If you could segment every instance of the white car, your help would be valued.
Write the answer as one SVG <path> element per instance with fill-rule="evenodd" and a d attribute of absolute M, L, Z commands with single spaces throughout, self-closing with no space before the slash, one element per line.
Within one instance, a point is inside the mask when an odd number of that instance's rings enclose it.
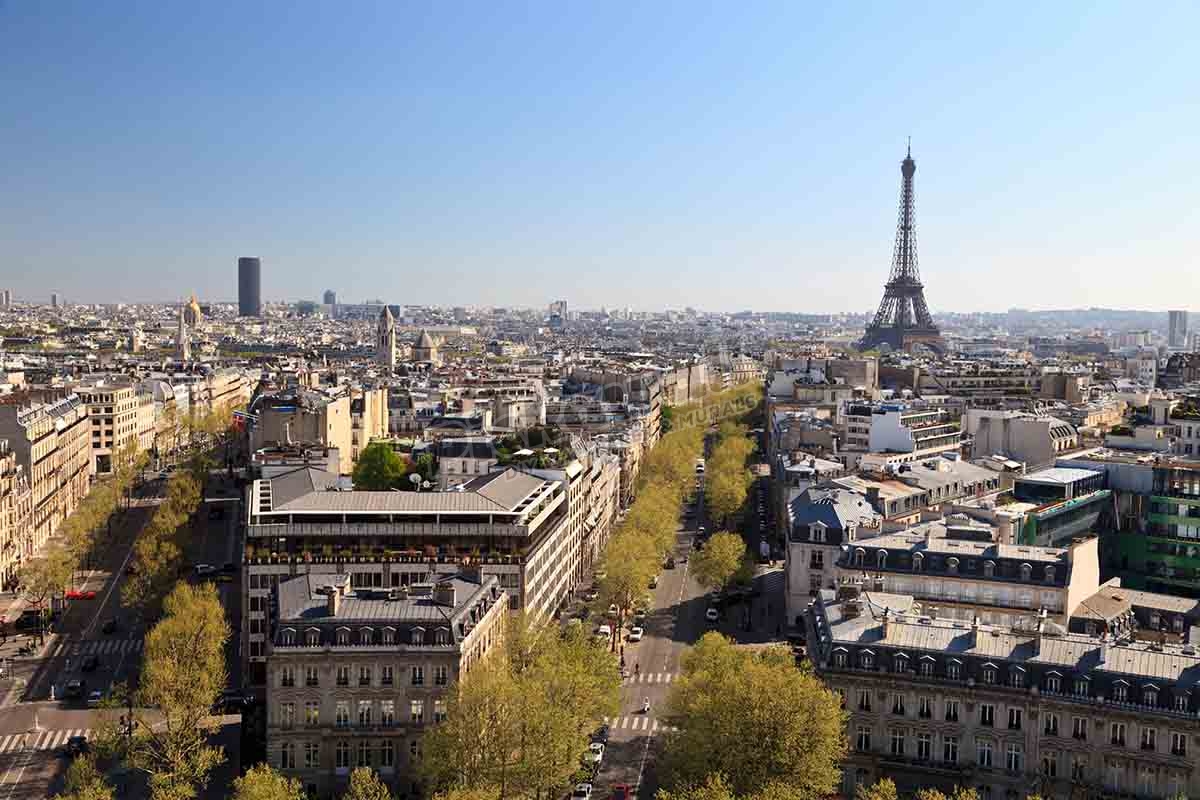
<path fill-rule="evenodd" d="M 719 613 L 716 608 L 710 607 L 705 611 L 705 617 L 707 621 L 711 623 L 715 623 L 719 621 Z"/>
<path fill-rule="evenodd" d="M 607 612 L 609 616 L 614 617 L 618 615 L 619 611 L 618 607 L 615 603 L 609 605 Z"/>
<path fill-rule="evenodd" d="M 603 759 L 605 748 L 605 744 L 598 742 L 593 742 L 589 744 L 588 760 L 594 764 L 599 765 Z"/>
<path fill-rule="evenodd" d="M 573 800 L 591 800 L 592 792 L 592 783 L 581 783 L 576 785 L 572 795 Z"/>
<path fill-rule="evenodd" d="M 612 628 L 607 624 L 602 624 L 597 628 L 596 637 L 611 638 L 612 634 Z"/>
<path fill-rule="evenodd" d="M 598 599 L 599 595 L 597 591 L 593 590 L 589 590 L 583 594 L 583 599 L 587 602 L 591 602 Z"/>
<path fill-rule="evenodd" d="M 642 627 L 633 627 L 630 631 L 627 637 L 627 641 L 632 642 L 639 642 L 643 639 L 644 631 Z"/>
<path fill-rule="evenodd" d="M 195 565 L 194 570 L 195 575 L 202 576 L 214 575 L 218 572 L 218 568 L 212 565 L 202 563 Z"/>

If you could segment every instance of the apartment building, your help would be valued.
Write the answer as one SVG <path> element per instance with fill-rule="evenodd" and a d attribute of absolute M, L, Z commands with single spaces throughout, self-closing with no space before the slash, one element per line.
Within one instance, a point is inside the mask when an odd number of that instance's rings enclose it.
<path fill-rule="evenodd" d="M 923 786 L 949 790 L 955 785 L 973 786 L 983 798 L 1022 798 L 1035 793 L 1046 797 L 1097 798 L 1119 797 L 1164 798 L 1200 795 L 1200 662 L 1195 645 L 1115 644 L 1109 639 L 1069 633 L 1061 626 L 1033 613 L 1012 628 L 948 619 L 917 608 L 911 596 L 864 592 L 850 586 L 822 592 L 807 613 L 809 653 L 820 676 L 845 699 L 850 750 L 844 766 L 844 793 L 852 795 L 856 786 L 889 776 L 905 794 Z"/>
<path fill-rule="evenodd" d="M 341 459 L 339 470 L 341 474 L 350 475 L 353 469 L 353 440 L 350 392 L 343 390 L 327 393 L 298 388 L 257 397 L 250 411 L 258 416 L 258 421 L 251 433 L 250 446 L 253 451 L 272 443 L 287 445 L 293 442 L 319 443 L 337 449 Z"/>
<path fill-rule="evenodd" d="M 1048 465 L 1057 457 L 1079 447 L 1079 437 L 1076 428 L 1068 422 L 1049 416 L 1040 416 L 1018 411 L 978 409 L 966 409 L 963 419 L 965 432 L 972 438 L 972 458 L 982 458 L 999 455 L 1026 463 L 1031 467 Z"/>
<path fill-rule="evenodd" d="M 572 587 L 577 565 L 569 557 L 579 546 L 571 543 L 567 484 L 510 468 L 473 479 L 454 492 L 338 491 L 338 476 L 313 462 L 267 470 L 248 486 L 246 504 L 246 541 L 243 595 L 242 652 L 247 663 L 247 682 L 256 685 L 263 684 L 268 638 L 267 610 L 271 591 L 282 581 L 304 575 L 349 574 L 354 588 L 392 589 L 428 581 L 430 576 L 457 572 L 463 563 L 478 564 L 483 577 L 495 576 L 514 606 L 543 619 L 552 614 Z"/>
<path fill-rule="evenodd" d="M 88 419 L 88 407 L 77 394 L 39 399 L 28 393 L 15 393 L 0 398 L 0 439 L 7 440 L 18 465 L 23 469 L 32 491 L 31 508 L 28 525 L 29 536 L 22 540 L 24 558 L 34 554 L 58 528 L 63 519 L 74 510 L 89 489 L 93 459 L 91 426 Z"/>
<path fill-rule="evenodd" d="M 388 409 L 387 390 L 383 388 L 365 388 L 352 390 L 350 405 L 351 429 L 351 461 L 356 464 L 362 450 L 374 440 L 388 437 Z"/>
<path fill-rule="evenodd" d="M 936 609 L 936 616 L 969 621 L 976 618 L 990 624 L 1014 624 L 1020 619 L 1043 610 L 1051 621 L 1064 626 L 1080 602 L 1096 593 L 1100 585 L 1097 537 L 1078 540 L 1066 548 L 1032 547 L 995 543 L 992 528 L 957 515 L 944 519 L 927 522 L 901 533 L 888 534 L 852 544 L 842 551 L 835 565 L 834 580 L 836 587 L 860 579 L 872 591 L 911 596 L 925 608 Z"/>
<path fill-rule="evenodd" d="M 32 551 L 30 544 L 32 533 L 30 522 L 32 511 L 32 490 L 24 469 L 17 461 L 16 456 L 6 440 L 0 439 L 0 586 L 7 592 L 16 584 L 17 573 L 23 561 Z"/>
<path fill-rule="evenodd" d="M 847 450 L 853 450 L 877 456 L 871 463 L 872 468 L 882 468 L 926 459 L 948 453 L 958 453 L 961 446 L 961 432 L 958 423 L 951 419 L 948 410 L 940 407 L 920 407 L 904 403 L 891 402 L 871 405 L 859 403 L 848 403 L 843 406 L 839 421 Z"/>
<path fill-rule="evenodd" d="M 75 391 L 87 407 L 91 427 L 92 473 L 98 475 L 110 474 L 114 467 L 113 459 L 125 447 L 131 444 L 137 447 L 139 439 L 139 398 L 135 387 L 132 383 L 116 380 L 103 380 L 78 386 Z"/>
<path fill-rule="evenodd" d="M 267 750 L 269 762 L 283 773 L 301 781 L 309 798 L 331 798 L 345 792 L 351 770 L 362 766 L 374 770 L 396 794 L 418 796 L 416 769 L 423 732 L 446 717 L 448 694 L 461 676 L 502 641 L 508 599 L 497 579 L 468 571 L 394 589 L 356 588 L 350 574 L 307 574 L 280 581 L 274 592 L 276 615 L 271 621 L 271 635 L 267 652 Z"/>
<path fill-rule="evenodd" d="M 495 440 L 493 436 L 475 437 L 445 438 L 438 441 L 434 445 L 438 461 L 438 481 L 439 489 L 444 490 L 460 485 L 476 477 L 489 473 L 499 464 L 495 444 Z"/>

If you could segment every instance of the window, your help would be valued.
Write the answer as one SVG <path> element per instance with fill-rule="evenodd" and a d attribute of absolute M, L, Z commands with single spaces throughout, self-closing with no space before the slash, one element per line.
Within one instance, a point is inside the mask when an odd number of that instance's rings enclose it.
<path fill-rule="evenodd" d="M 436 686 L 446 686 L 448 682 L 448 667 L 444 665 L 439 665 L 434 668 L 434 682 Z"/>
<path fill-rule="evenodd" d="M 994 715 L 995 707 L 991 704 L 980 704 L 980 725 L 990 727 L 994 726 Z"/>
<path fill-rule="evenodd" d="M 349 701 L 337 701 L 335 713 L 335 725 L 340 728 L 349 727 L 350 721 L 350 705 Z"/>
<path fill-rule="evenodd" d="M 822 570 L 824 567 L 824 552 L 819 550 L 813 550 L 810 554 L 810 569 L 817 570 Z"/>
<path fill-rule="evenodd" d="M 1008 728 L 1011 730 L 1020 730 L 1022 722 L 1022 709 L 1009 707 L 1008 712 Z"/>
<path fill-rule="evenodd" d="M 423 644 L 424 629 L 418 627 L 411 630 L 411 644 L 419 646 Z"/>
<path fill-rule="evenodd" d="M 886 568 L 886 563 L 887 555 L 886 551 L 877 551 L 876 558 L 878 568 L 882 569 Z"/>
<path fill-rule="evenodd" d="M 419 756 L 420 752 L 419 747 L 419 742 L 415 739 L 410 742 L 409 750 L 411 758 L 415 759 Z"/>
<path fill-rule="evenodd" d="M 839 651 L 834 653 L 834 663 L 835 667 L 842 668 L 846 667 L 846 655 L 845 651 Z"/>
<path fill-rule="evenodd" d="M 291 666 L 285 666 L 280 668 L 280 681 L 279 685 L 282 687 L 295 687 L 295 669 Z"/>
<path fill-rule="evenodd" d="M 871 732 L 869 727 L 865 726 L 858 726 L 856 738 L 856 750 L 860 752 L 869 752 L 871 747 Z"/>
<path fill-rule="evenodd" d="M 1010 743 L 1006 748 L 1005 768 L 1010 772 L 1019 773 L 1023 771 L 1023 748 L 1020 744 Z"/>
<path fill-rule="evenodd" d="M 394 670 L 392 666 L 389 665 L 381 667 L 381 671 L 380 686 L 392 686 L 394 681 Z"/>
<path fill-rule="evenodd" d="M 349 675 L 350 671 L 348 666 L 338 666 L 336 673 L 336 685 L 342 687 L 349 686 Z"/>
<path fill-rule="evenodd" d="M 1071 779 L 1074 781 L 1083 781 L 1086 773 L 1087 759 L 1086 755 L 1077 754 L 1071 755 Z"/>
<path fill-rule="evenodd" d="M 369 627 L 364 627 L 359 629 L 359 644 L 363 646 L 370 646 L 373 642 L 373 629 Z"/>
<path fill-rule="evenodd" d="M 311 647 L 319 646 L 320 642 L 320 630 L 315 628 L 306 630 L 306 644 Z"/>
<path fill-rule="evenodd" d="M 1113 687 L 1112 699 L 1116 702 L 1126 702 L 1128 693 L 1127 686 L 1122 682 L 1117 682 Z"/>
<path fill-rule="evenodd" d="M 360 700 L 358 703 L 358 726 L 365 727 L 372 725 L 372 702 L 369 700 Z"/>
<path fill-rule="evenodd" d="M 984 575 L 986 578 L 990 578 L 994 577 L 995 569 L 995 563 L 989 560 L 984 563 Z"/>
<path fill-rule="evenodd" d="M 1030 581 L 1032 573 L 1032 568 L 1030 564 L 1026 563 L 1020 565 L 1020 577 L 1021 581 L 1026 582 Z"/>
<path fill-rule="evenodd" d="M 913 556 L 912 563 L 912 572 L 919 572 L 922 570 L 923 560 L 924 560 L 922 554 L 918 553 Z"/>
<path fill-rule="evenodd" d="M 380 742 L 379 753 L 379 766 L 383 768 L 389 768 L 394 766 L 395 762 L 395 752 L 394 743 L 390 740 L 385 740 Z"/>
<path fill-rule="evenodd" d="M 305 667 L 305 685 L 308 687 L 317 687 L 319 684 L 318 669 L 314 666 Z"/>
<path fill-rule="evenodd" d="M 943 739 L 943 761 L 950 764 L 957 763 L 958 759 L 958 738 L 955 736 L 945 736 Z"/>
<path fill-rule="evenodd" d="M 1014 688 L 1022 688 L 1024 685 L 1025 676 L 1023 671 L 1019 668 L 1012 668 L 1009 674 L 1009 685 Z"/>
<path fill-rule="evenodd" d="M 1138 771 L 1137 794 L 1144 796 L 1156 796 L 1157 793 L 1155 789 L 1157 781 L 1156 769 L 1148 765 L 1144 765 Z"/>
<path fill-rule="evenodd" d="M 414 686 L 420 686 L 424 685 L 424 670 L 423 666 L 411 666 L 411 684 Z"/>
<path fill-rule="evenodd" d="M 434 721 L 439 723 L 445 721 L 447 717 L 447 705 L 445 700 L 438 699 L 434 701 Z"/>
<path fill-rule="evenodd" d="M 367 687 L 371 685 L 371 668 L 367 666 L 361 666 L 359 669 L 359 674 L 358 685 L 361 687 Z"/>
<path fill-rule="evenodd" d="M 1180 694 L 1175 696 L 1174 701 L 1174 706 L 1176 711 L 1182 711 L 1186 712 L 1188 709 L 1188 695 Z"/>
<path fill-rule="evenodd" d="M 1112 723 L 1110 729 L 1110 741 L 1113 746 L 1124 746 L 1126 742 L 1125 731 L 1126 733 L 1126 727 L 1124 723 Z"/>
<path fill-rule="evenodd" d="M 872 669 L 874 665 L 874 654 L 870 651 L 863 651 L 860 655 L 860 666 L 864 669 Z"/>
<path fill-rule="evenodd" d="M 1150 727 L 1143 726 L 1141 729 L 1141 749 L 1147 751 L 1156 751 L 1157 730 Z"/>
<path fill-rule="evenodd" d="M 319 742 L 315 741 L 309 741 L 304 743 L 304 768 L 314 768 L 318 767 L 320 762 L 319 753 Z"/>
<path fill-rule="evenodd" d="M 1043 776 L 1050 778 L 1056 778 L 1058 774 L 1058 768 L 1059 754 L 1055 751 L 1047 751 L 1043 753 L 1041 760 L 1041 769 Z"/>
<path fill-rule="evenodd" d="M 945 717 L 946 721 L 958 722 L 959 718 L 959 702 L 956 700 L 947 700 L 945 703 Z"/>
<path fill-rule="evenodd" d="M 336 767 L 340 769 L 348 769 L 350 766 L 350 747 L 348 741 L 338 741 L 335 748 Z"/>
<path fill-rule="evenodd" d="M 295 630 L 291 628 L 288 628 L 281 631 L 280 638 L 281 646 L 294 646 L 296 634 Z"/>
<path fill-rule="evenodd" d="M 357 767 L 371 767 L 371 749 L 369 740 L 359 740 L 357 748 Z"/>
<path fill-rule="evenodd" d="M 918 716 L 923 719 L 931 719 L 933 714 L 933 698 L 926 696 L 919 697 Z"/>
<path fill-rule="evenodd" d="M 916 756 L 919 760 L 928 761 L 932 759 L 932 735 L 928 733 L 919 733 L 917 737 L 917 751 Z"/>
<path fill-rule="evenodd" d="M 1054 584 L 1056 575 L 1055 568 L 1051 566 L 1046 566 L 1044 573 L 1044 579 L 1047 584 Z"/>
<path fill-rule="evenodd" d="M 932 677 L 934 674 L 934 668 L 935 664 L 932 659 L 927 658 L 921 660 L 919 667 L 919 671 L 922 677 Z"/>
<path fill-rule="evenodd" d="M 960 679 L 961 673 L 961 662 L 954 660 L 950 660 L 947 664 L 946 672 L 949 679 L 954 680 Z"/>
<path fill-rule="evenodd" d="M 336 632 L 336 644 L 340 646 L 348 646 L 350 642 L 350 632 L 348 628 L 339 628 Z"/>
<path fill-rule="evenodd" d="M 815 523 L 809 527 L 812 543 L 825 543 L 825 526 L 819 523 Z"/>
<path fill-rule="evenodd" d="M 411 722 L 415 724 L 422 724 L 424 717 L 424 700 L 412 700 L 410 706 L 410 714 Z"/>
<path fill-rule="evenodd" d="M 1046 682 L 1046 691 L 1049 693 L 1059 693 L 1061 685 L 1061 677 L 1055 674 L 1047 675 Z"/>
<path fill-rule="evenodd" d="M 1150 706 L 1158 706 L 1158 692 L 1157 688 L 1151 687 L 1146 687 L 1143 692 L 1143 703 Z"/>
<path fill-rule="evenodd" d="M 395 642 L 395 629 L 391 627 L 384 627 L 381 632 L 381 641 L 383 645 L 393 645 Z"/>
<path fill-rule="evenodd" d="M 1074 681 L 1073 693 L 1077 696 L 1085 697 L 1090 695 L 1090 681 L 1085 678 L 1079 678 Z"/>
<path fill-rule="evenodd" d="M 320 717 L 320 704 L 316 701 L 307 701 L 305 704 L 305 725 L 309 727 L 314 727 L 319 725 Z"/>
<path fill-rule="evenodd" d="M 855 566 L 860 567 L 864 566 L 865 556 L 865 550 L 861 548 L 856 548 L 853 561 Z"/>
<path fill-rule="evenodd" d="M 1187 735 L 1182 733 L 1172 732 L 1171 737 L 1171 754 L 1175 756 L 1186 756 L 1186 745 Z"/>
<path fill-rule="evenodd" d="M 905 753 L 905 733 L 904 729 L 898 728 L 892 728 L 890 735 L 890 754 L 902 757 Z"/>
<path fill-rule="evenodd" d="M 279 709 L 279 721 L 280 727 L 286 730 L 294 727 L 295 723 L 295 704 L 292 702 L 285 702 L 280 704 Z"/>
<path fill-rule="evenodd" d="M 989 685 L 995 684 L 997 675 L 997 671 L 995 667 L 990 665 L 983 668 L 982 673 L 982 682 Z"/>
<path fill-rule="evenodd" d="M 858 709 L 862 711 L 871 711 L 871 694 L 869 690 L 861 689 L 858 692 Z"/>
<path fill-rule="evenodd" d="M 904 716 L 905 712 L 905 708 L 904 695 L 898 693 L 893 694 L 892 705 L 892 714 Z"/>
<path fill-rule="evenodd" d="M 296 765 L 295 752 L 295 747 L 293 743 L 289 742 L 283 742 L 280 748 L 280 760 L 279 765 L 281 769 L 295 769 Z"/>
<path fill-rule="evenodd" d="M 1057 713 L 1049 712 L 1044 715 L 1044 732 L 1046 735 L 1057 736 L 1059 732 L 1059 719 Z"/>
<path fill-rule="evenodd" d="M 1087 741 L 1087 719 L 1082 717 L 1073 717 L 1072 733 L 1072 737 L 1080 741 Z"/>
<path fill-rule="evenodd" d="M 895 657 L 894 662 L 894 668 L 896 672 L 903 673 L 908 671 L 908 656 L 901 654 Z"/>
<path fill-rule="evenodd" d="M 993 765 L 993 746 L 991 740 L 981 739 L 976 739 L 977 759 L 977 763 L 980 767 L 989 768 Z"/>
<path fill-rule="evenodd" d="M 395 701 L 390 699 L 380 701 L 380 721 L 381 725 L 390 727 L 395 724 Z"/>

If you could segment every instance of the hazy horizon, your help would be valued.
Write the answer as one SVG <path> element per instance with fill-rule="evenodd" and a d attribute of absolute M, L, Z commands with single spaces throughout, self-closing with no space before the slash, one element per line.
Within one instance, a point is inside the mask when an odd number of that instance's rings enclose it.
<path fill-rule="evenodd" d="M 912 135 L 920 266 L 934 314 L 1101 307 L 1164 311 L 1200 289 L 1197 253 L 1196 51 L 1190 42 L 1200 7 L 1176 3 L 1147 14 L 1127 5 L 974 8 L 886 5 L 825 8 L 764 4 L 724 14 L 682 3 L 624 6 L 354 4 L 350 6 L 184 6 L 138 2 L 116 6 L 68 2 L 0 6 L 1 81 L 10 117 L 0 144 L 12 157 L 0 206 L 0 287 L 41 303 L 55 290 L 72 303 L 234 298 L 238 256 L 263 259 L 263 299 L 317 299 L 331 287 L 345 303 L 376 297 L 401 305 L 538 307 L 561 297 L 577 308 L 698 309 L 864 313 L 877 306 L 890 265 L 905 139 Z"/>

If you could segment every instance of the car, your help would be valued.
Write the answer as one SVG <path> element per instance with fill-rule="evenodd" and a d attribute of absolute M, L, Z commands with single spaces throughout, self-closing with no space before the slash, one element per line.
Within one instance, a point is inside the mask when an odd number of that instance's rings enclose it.
<path fill-rule="evenodd" d="M 633 794 L 632 787 L 627 784 L 617 784 L 613 786 L 612 791 L 611 800 L 632 800 Z"/>
<path fill-rule="evenodd" d="M 619 614 L 619 607 L 614 603 L 609 605 L 607 612 L 608 616 L 615 617 Z"/>
<path fill-rule="evenodd" d="M 88 694 L 86 703 L 88 708 L 97 708 L 104 702 L 104 693 L 99 690 L 94 690 Z"/>
<path fill-rule="evenodd" d="M 104 621 L 101 629 L 103 633 L 107 635 L 115 632 L 118 628 L 118 621 L 114 618 L 109 618 Z"/>
<path fill-rule="evenodd" d="M 649 588 L 653 589 L 657 587 L 658 583 L 658 576 L 656 575 L 650 579 L 649 584 Z"/>
<path fill-rule="evenodd" d="M 603 723 L 592 736 L 593 741 L 599 742 L 607 744 L 609 739 L 610 731 L 609 725 Z"/>
<path fill-rule="evenodd" d="M 64 747 L 64 752 L 67 756 L 72 757 L 84 754 L 88 752 L 90 747 L 87 737 L 82 735 L 75 735 L 68 738 Z"/>
<path fill-rule="evenodd" d="M 69 699 L 78 699 L 84 697 L 85 686 L 82 680 L 78 679 L 72 679 L 65 684 L 64 696 Z"/>
<path fill-rule="evenodd" d="M 647 611 L 644 609 L 638 609 L 633 616 L 633 622 L 635 626 L 643 626 L 647 617 Z"/>
<path fill-rule="evenodd" d="M 213 565 L 201 563 L 196 565 L 193 570 L 194 574 L 198 577 L 213 575 L 217 573 L 218 569 Z"/>
<path fill-rule="evenodd" d="M 589 744 L 588 760 L 592 763 L 598 765 L 602 763 L 605 749 L 605 744 L 600 742 L 593 742 Z"/>
<path fill-rule="evenodd" d="M 676 565 L 675 557 L 671 556 L 666 559 L 664 566 L 665 569 L 675 569 Z"/>
<path fill-rule="evenodd" d="M 697 528 L 697 536 L 702 537 L 706 536 L 706 527 L 702 525 Z"/>
<path fill-rule="evenodd" d="M 632 628 L 627 636 L 627 641 L 632 642 L 639 642 L 643 639 L 644 632 L 643 627 L 636 626 Z"/>
<path fill-rule="evenodd" d="M 612 634 L 612 628 L 607 624 L 601 624 L 596 630 L 595 635 L 599 638 L 611 638 Z"/>
<path fill-rule="evenodd" d="M 64 594 L 65 598 L 70 599 L 94 599 L 97 593 L 93 590 L 67 590 Z"/>
<path fill-rule="evenodd" d="M 571 796 L 575 800 L 591 800 L 593 788 L 592 784 L 587 782 L 577 784 Z"/>
<path fill-rule="evenodd" d="M 602 570 L 597 570 L 594 574 L 595 579 L 598 581 L 603 581 L 607 575 L 606 571 Z"/>
<path fill-rule="evenodd" d="M 711 623 L 715 623 L 719 621 L 719 613 L 717 609 L 711 606 L 706 609 L 705 616 L 706 620 Z"/>
<path fill-rule="evenodd" d="M 236 690 L 225 690 L 214 705 L 213 714 L 241 714 L 247 706 L 251 704 L 252 700 L 241 692 Z"/>
<path fill-rule="evenodd" d="M 99 667 L 100 663 L 98 656 L 93 654 L 85 656 L 81 664 L 81 670 L 84 672 L 93 672 Z"/>
<path fill-rule="evenodd" d="M 592 602 L 598 599 L 599 593 L 594 589 L 590 589 L 583 594 L 583 600 L 587 602 Z"/>

